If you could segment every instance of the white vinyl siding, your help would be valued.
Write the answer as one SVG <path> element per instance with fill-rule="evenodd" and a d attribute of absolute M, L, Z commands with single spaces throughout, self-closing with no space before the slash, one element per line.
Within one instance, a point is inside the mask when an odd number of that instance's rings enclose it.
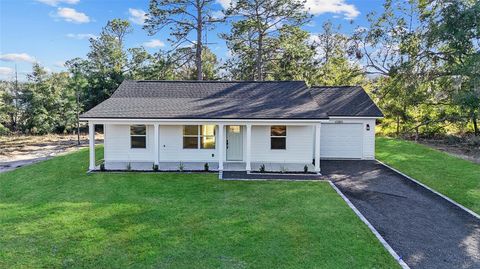
<path fill-rule="evenodd" d="M 198 161 L 204 162 L 211 161 L 218 161 L 217 150 L 218 146 L 215 147 L 215 149 L 183 149 L 183 125 L 159 125 L 159 146 L 160 162 L 177 161 L 189 162 Z"/>
<path fill-rule="evenodd" d="M 375 119 L 353 119 L 343 118 L 339 124 L 335 124 L 335 118 L 328 123 L 322 123 L 321 146 L 321 157 L 335 159 L 348 158 L 375 159 Z M 311 163 L 314 155 L 314 126 L 287 125 L 286 150 L 271 150 L 271 138 L 270 125 L 253 125 L 251 140 L 251 161 L 265 163 Z M 105 124 L 105 153 L 104 157 L 106 161 L 119 162 L 154 162 L 154 134 L 153 125 L 146 125 L 146 149 L 130 148 L 130 125 L 124 124 Z M 220 143 L 225 147 L 226 132 L 223 141 L 216 140 L 216 149 L 183 149 L 183 125 L 159 125 L 159 162 L 218 162 L 218 151 Z M 243 132 L 242 151 L 242 160 L 246 160 L 246 132 Z M 337 133 L 327 129 L 332 125 L 345 125 L 338 128 Z M 336 152 L 331 148 L 339 145 L 344 148 L 332 155 L 328 152 Z M 370 130 L 366 131 L 366 124 L 370 124 Z M 226 154 L 223 155 L 225 162 Z"/>
<path fill-rule="evenodd" d="M 107 161 L 124 161 L 135 162 L 154 161 L 153 151 L 154 149 L 153 136 L 154 138 L 153 129 L 153 125 L 146 125 L 146 148 L 130 148 L 131 139 L 130 132 L 130 125 L 120 125 L 106 124 L 104 127 L 104 150 L 105 148 L 104 159 Z"/>
<path fill-rule="evenodd" d="M 286 150 L 272 150 L 270 147 L 271 130 L 270 126 L 252 126 L 252 130 L 251 161 L 254 162 L 299 163 L 311 163 L 313 151 L 312 131 L 313 127 L 311 126 L 287 126 L 286 146 Z"/>
<path fill-rule="evenodd" d="M 375 129 L 376 125 L 375 120 L 368 120 L 363 123 L 364 126 L 363 131 L 364 135 L 363 140 L 363 158 L 366 159 L 374 159 L 375 157 Z M 366 128 L 366 124 L 369 124 L 371 130 L 367 131 Z"/>

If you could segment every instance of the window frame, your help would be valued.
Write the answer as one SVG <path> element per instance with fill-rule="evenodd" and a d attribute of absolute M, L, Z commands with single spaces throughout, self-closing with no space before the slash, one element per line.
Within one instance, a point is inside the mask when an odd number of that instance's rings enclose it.
<path fill-rule="evenodd" d="M 271 125 L 270 128 L 270 150 L 286 150 L 287 148 L 287 126 L 285 125 Z M 284 148 L 272 148 L 272 141 L 273 139 L 277 139 L 279 138 L 283 138 L 285 141 L 284 146 L 285 144 Z M 285 127 L 285 135 L 276 135 L 272 134 L 272 129 L 275 127 Z"/>
<path fill-rule="evenodd" d="M 217 143 L 216 134 L 216 125 L 210 124 L 205 124 L 201 125 L 183 125 L 182 128 L 182 148 L 186 150 L 215 150 L 216 148 L 216 141 Z M 187 137 L 196 137 L 197 139 L 197 147 L 193 148 L 186 148 L 184 138 Z M 213 148 L 206 148 L 202 147 L 202 138 L 205 138 L 204 137 L 208 138 L 212 138 L 214 139 Z M 195 135 L 186 135 L 185 132 L 185 127 L 187 126 L 196 126 L 197 128 L 197 134 Z M 202 126 L 214 126 L 213 131 L 213 135 L 208 135 L 202 134 Z"/>
<path fill-rule="evenodd" d="M 130 149 L 136 150 L 140 150 L 147 149 L 147 125 L 142 124 L 139 124 L 135 125 L 131 125 L 129 126 L 130 136 Z M 144 137 L 145 141 L 144 145 L 146 145 L 143 147 L 133 147 L 132 138 L 134 137 Z M 136 134 L 132 134 L 132 127 L 136 127 L 134 126 L 141 126 L 145 128 L 145 134 L 143 135 Z"/>

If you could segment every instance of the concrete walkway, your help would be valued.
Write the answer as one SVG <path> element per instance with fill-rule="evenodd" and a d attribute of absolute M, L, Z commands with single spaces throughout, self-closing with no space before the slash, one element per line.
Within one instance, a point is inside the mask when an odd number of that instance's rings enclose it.
<path fill-rule="evenodd" d="M 387 168 L 375 161 L 322 161 L 322 174 L 333 182 L 348 198 L 355 206 L 370 222 L 411 268 L 480 268 L 480 220 L 467 213 L 439 196 L 412 182 L 401 175 Z"/>

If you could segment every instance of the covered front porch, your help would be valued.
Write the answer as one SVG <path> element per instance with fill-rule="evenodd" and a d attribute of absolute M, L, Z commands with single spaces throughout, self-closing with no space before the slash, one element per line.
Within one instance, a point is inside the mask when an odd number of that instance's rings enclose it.
<path fill-rule="evenodd" d="M 290 173 L 296 172 L 303 173 L 320 173 L 320 146 L 321 124 L 324 120 L 275 120 L 267 121 L 261 120 L 237 121 L 189 120 L 162 121 L 158 120 L 109 120 L 89 120 L 90 156 L 89 170 L 140 171 L 205 171 L 208 165 L 208 171 L 218 171 L 221 177 L 223 171 L 269 172 Z M 105 136 L 104 145 L 104 160 L 102 165 L 95 163 L 95 136 L 94 127 L 97 123 L 104 125 Z"/>

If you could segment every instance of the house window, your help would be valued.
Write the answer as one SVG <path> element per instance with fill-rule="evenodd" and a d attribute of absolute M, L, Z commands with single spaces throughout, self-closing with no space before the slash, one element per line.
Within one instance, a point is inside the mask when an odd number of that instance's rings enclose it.
<path fill-rule="evenodd" d="M 271 135 L 270 133 L 271 139 L 271 149 L 273 150 L 282 149 L 286 149 L 286 134 L 287 136 L 286 126 L 271 126 Z"/>
<path fill-rule="evenodd" d="M 132 148 L 146 148 L 146 126 L 144 125 L 132 125 L 134 126 L 130 126 L 131 147 Z"/>
<path fill-rule="evenodd" d="M 183 128 L 183 149 L 215 149 L 215 125 L 185 125 Z"/>

